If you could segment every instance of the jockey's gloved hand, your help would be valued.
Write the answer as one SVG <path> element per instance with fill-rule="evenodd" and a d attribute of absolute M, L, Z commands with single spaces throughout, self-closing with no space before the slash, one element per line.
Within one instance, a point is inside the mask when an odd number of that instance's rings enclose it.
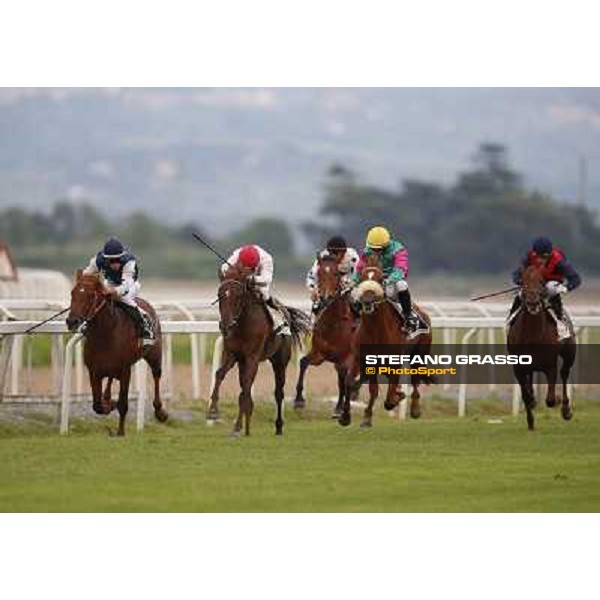
<path fill-rule="evenodd" d="M 548 281 L 546 284 L 546 289 L 549 295 L 553 296 L 566 293 L 568 291 L 565 285 L 557 281 Z"/>

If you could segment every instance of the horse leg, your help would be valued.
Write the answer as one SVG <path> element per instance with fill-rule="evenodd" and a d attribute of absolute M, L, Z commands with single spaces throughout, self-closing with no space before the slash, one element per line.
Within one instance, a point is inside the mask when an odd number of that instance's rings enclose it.
<path fill-rule="evenodd" d="M 332 415 L 332 419 L 338 419 L 342 411 L 343 407 L 344 398 L 345 380 L 345 373 L 344 368 L 340 365 L 336 364 L 335 367 L 337 372 L 338 392 L 338 399 L 334 411 Z"/>
<path fill-rule="evenodd" d="M 397 407 L 400 401 L 398 396 L 397 390 L 399 383 L 398 376 L 390 376 L 388 379 L 388 389 L 385 402 L 384 403 L 384 408 L 388 411 L 390 411 Z"/>
<path fill-rule="evenodd" d="M 207 415 L 207 421 L 217 421 L 220 417 L 218 406 L 219 394 L 220 387 L 226 375 L 233 366 L 235 365 L 236 359 L 231 353 L 226 353 L 223 363 L 216 372 L 215 377 L 215 383 L 210 398 L 211 401 L 209 407 Z"/>
<path fill-rule="evenodd" d="M 166 422 L 168 418 L 168 412 L 164 408 L 160 396 L 160 381 L 162 374 L 162 370 L 160 366 L 158 368 L 152 370 L 152 374 L 154 382 L 154 397 L 153 404 L 154 412 L 156 420 L 162 423 Z"/>
<path fill-rule="evenodd" d="M 567 385 L 570 372 L 575 360 L 575 345 L 565 346 L 565 351 L 561 353 L 562 359 L 562 364 L 560 372 L 562 383 L 562 391 L 563 395 L 561 409 L 561 413 L 564 420 L 570 420 L 572 417 L 572 409 L 568 392 Z"/>
<path fill-rule="evenodd" d="M 124 369 L 120 378 L 120 384 L 119 397 L 117 407 L 119 414 L 119 423 L 117 435 L 121 436 L 125 436 L 125 421 L 128 410 L 128 395 L 131 372 L 131 368 L 129 367 Z"/>
<path fill-rule="evenodd" d="M 533 411 L 535 399 L 533 388 L 533 372 L 526 373 L 515 369 L 515 374 L 521 389 L 522 400 L 525 407 L 528 427 L 530 431 L 534 431 L 534 418 Z"/>
<path fill-rule="evenodd" d="M 116 403 L 112 399 L 112 385 L 114 378 L 109 377 L 103 394 L 102 403 L 104 414 L 108 414 L 109 413 L 116 408 Z"/>
<path fill-rule="evenodd" d="M 282 435 L 284 422 L 283 419 L 282 409 L 284 397 L 284 390 L 286 375 L 286 370 L 289 359 L 289 355 L 286 362 L 285 356 L 281 356 L 281 351 L 270 359 L 274 373 L 275 383 L 275 390 L 274 394 L 277 408 L 277 414 L 275 423 L 276 431 L 276 435 Z"/>
<path fill-rule="evenodd" d="M 373 407 L 378 395 L 378 390 L 379 388 L 377 382 L 369 382 L 369 400 L 364 412 L 363 419 L 361 423 L 361 428 L 368 428 L 372 427 L 372 423 Z"/>
<path fill-rule="evenodd" d="M 243 421 L 245 420 L 245 434 L 250 435 L 250 421 L 253 409 L 251 391 L 258 367 L 258 361 L 244 357 L 238 362 L 239 378 L 239 382 L 241 389 L 238 399 L 238 414 L 232 434 L 234 437 L 238 437 L 241 433 Z"/>
<path fill-rule="evenodd" d="M 416 419 L 421 417 L 420 397 L 419 386 L 419 382 L 416 376 L 415 379 L 411 381 L 412 387 L 410 410 L 410 414 L 411 418 Z"/>
<path fill-rule="evenodd" d="M 93 408 L 94 412 L 101 415 L 107 415 L 110 411 L 109 407 L 107 411 L 106 407 L 102 401 L 102 377 L 98 375 L 94 372 L 90 370 L 89 374 L 90 380 L 90 385 L 92 390 L 93 404 Z"/>
<path fill-rule="evenodd" d="M 296 388 L 296 396 L 293 405 L 295 409 L 301 409 L 305 408 L 306 402 L 305 398 L 303 396 L 304 379 L 306 370 L 311 363 L 311 358 L 312 351 L 311 351 L 300 359 L 299 364 L 299 373 Z"/>
<path fill-rule="evenodd" d="M 551 369 L 546 372 L 547 383 L 547 387 L 546 406 L 551 408 L 556 406 L 557 402 L 556 398 L 555 393 L 557 374 L 557 367 L 555 364 Z"/>
<path fill-rule="evenodd" d="M 344 400 L 341 413 L 338 419 L 340 425 L 345 427 L 350 425 L 351 421 L 351 411 L 350 402 L 352 390 L 354 386 L 354 380 L 358 373 L 358 366 L 355 362 L 354 358 L 350 358 L 344 365 L 345 371 Z"/>

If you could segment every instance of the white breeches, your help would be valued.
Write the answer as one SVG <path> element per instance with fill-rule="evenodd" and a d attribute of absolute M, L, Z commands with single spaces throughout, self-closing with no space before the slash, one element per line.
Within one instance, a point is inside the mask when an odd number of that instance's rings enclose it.
<path fill-rule="evenodd" d="M 399 293 L 408 290 L 408 282 L 404 280 L 400 280 L 394 283 L 390 283 L 385 286 L 385 291 L 386 297 L 392 299 L 396 299 Z"/>

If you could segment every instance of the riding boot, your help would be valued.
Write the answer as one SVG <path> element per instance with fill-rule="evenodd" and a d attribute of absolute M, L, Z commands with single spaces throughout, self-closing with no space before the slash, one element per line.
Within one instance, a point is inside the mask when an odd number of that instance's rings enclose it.
<path fill-rule="evenodd" d="M 153 345 L 156 341 L 152 322 L 148 314 L 138 309 L 138 313 L 141 319 L 142 343 L 143 346 L 149 346 Z"/>
<path fill-rule="evenodd" d="M 408 333 L 414 333 L 418 327 L 418 318 L 412 307 L 412 303 L 409 290 L 405 290 L 398 293 L 398 300 L 401 306 L 405 322 L 405 327 Z"/>
<path fill-rule="evenodd" d="M 274 334 L 276 335 L 291 336 L 291 327 L 287 320 L 285 312 L 282 309 L 282 305 L 271 296 L 265 301 L 268 308 L 272 309 L 270 312 L 274 327 Z"/>

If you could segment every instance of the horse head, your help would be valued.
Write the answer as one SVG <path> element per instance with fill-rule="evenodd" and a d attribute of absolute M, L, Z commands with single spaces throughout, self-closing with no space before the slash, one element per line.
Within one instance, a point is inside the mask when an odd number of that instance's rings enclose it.
<path fill-rule="evenodd" d="M 82 270 L 77 270 L 75 274 L 75 284 L 71 292 L 71 300 L 70 309 L 66 321 L 69 331 L 74 331 L 80 327 L 83 323 L 92 319 L 97 313 L 105 301 L 104 294 L 104 288 L 99 275 L 83 275 Z"/>
<path fill-rule="evenodd" d="M 532 265 L 524 269 L 522 275 L 522 297 L 523 305 L 526 311 L 531 314 L 538 314 L 543 308 L 543 302 L 545 295 L 543 272 L 543 267 Z"/>
<path fill-rule="evenodd" d="M 253 289 L 253 285 L 248 277 L 252 274 L 250 269 L 245 268 L 238 264 L 230 267 L 223 276 L 218 291 L 218 295 L 220 318 L 219 324 L 221 331 L 224 335 L 230 330 L 237 325 L 243 311 L 248 293 Z"/>
<path fill-rule="evenodd" d="M 337 295 L 340 290 L 340 275 L 337 260 L 332 256 L 317 256 L 317 288 L 319 297 L 327 301 Z"/>
<path fill-rule="evenodd" d="M 379 257 L 375 254 L 367 256 L 361 275 L 361 282 L 357 288 L 356 296 L 361 306 L 361 312 L 368 314 L 373 313 L 376 307 L 384 298 L 384 289 L 383 287 L 384 275 L 380 264 Z"/>

